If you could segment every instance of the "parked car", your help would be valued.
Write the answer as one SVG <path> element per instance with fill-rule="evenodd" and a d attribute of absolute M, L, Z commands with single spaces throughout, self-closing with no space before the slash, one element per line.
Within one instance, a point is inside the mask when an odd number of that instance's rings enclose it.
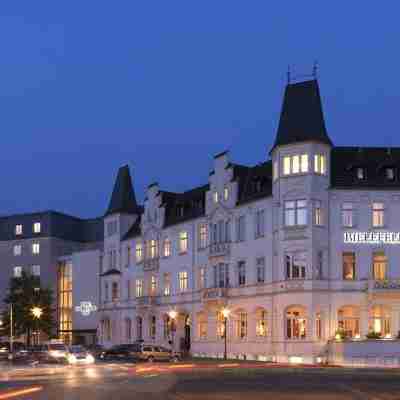
<path fill-rule="evenodd" d="M 135 359 L 134 357 L 136 350 L 137 349 L 136 344 L 120 344 L 122 345 L 118 345 L 114 346 L 107 350 L 103 351 L 100 355 L 100 359 L 105 360 L 121 360 L 132 361 Z"/>
<path fill-rule="evenodd" d="M 172 350 L 165 347 L 151 344 L 145 344 L 141 343 L 136 345 L 137 347 L 137 351 L 134 357 L 139 361 L 145 361 L 149 362 L 160 361 L 170 361 L 174 362 L 178 361 L 180 357 L 179 357 L 178 353 L 173 352 Z"/>
<path fill-rule="evenodd" d="M 73 365 L 80 364 L 93 364 L 95 361 L 95 359 L 91 353 L 86 350 L 83 346 L 77 345 L 73 345 L 68 347 L 67 355 L 67 359 L 68 363 Z"/>

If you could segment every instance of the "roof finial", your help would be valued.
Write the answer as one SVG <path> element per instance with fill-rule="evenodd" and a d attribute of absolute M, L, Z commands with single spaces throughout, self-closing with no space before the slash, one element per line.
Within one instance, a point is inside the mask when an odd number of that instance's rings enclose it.
<path fill-rule="evenodd" d="M 287 83 L 290 84 L 291 80 L 291 73 L 290 64 L 288 65 L 287 76 Z"/>
<path fill-rule="evenodd" d="M 315 60 L 313 66 L 312 73 L 312 77 L 313 75 L 314 79 L 317 79 L 318 66 L 318 62 L 319 61 Z"/>

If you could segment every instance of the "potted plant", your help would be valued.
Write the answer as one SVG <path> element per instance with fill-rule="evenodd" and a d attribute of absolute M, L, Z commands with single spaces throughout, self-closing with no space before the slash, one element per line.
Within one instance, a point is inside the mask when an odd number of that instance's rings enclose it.
<path fill-rule="evenodd" d="M 367 339 L 381 339 L 382 337 L 381 333 L 373 331 L 370 331 L 366 336 Z"/>

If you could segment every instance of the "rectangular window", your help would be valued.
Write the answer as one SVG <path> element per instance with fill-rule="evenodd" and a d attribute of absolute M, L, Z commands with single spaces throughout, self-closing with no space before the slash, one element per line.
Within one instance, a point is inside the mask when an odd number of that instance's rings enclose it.
<path fill-rule="evenodd" d="M 149 258 L 153 259 L 157 257 L 158 255 L 158 241 L 153 239 L 149 241 Z"/>
<path fill-rule="evenodd" d="M 33 232 L 36 233 L 40 233 L 41 231 L 41 223 L 39 222 L 35 222 L 33 225 Z"/>
<path fill-rule="evenodd" d="M 107 282 L 105 282 L 104 287 L 104 301 L 107 302 L 108 302 L 109 298 L 109 286 Z"/>
<path fill-rule="evenodd" d="M 31 274 L 35 276 L 40 276 L 40 265 L 32 265 L 31 268 Z"/>
<path fill-rule="evenodd" d="M 201 267 L 199 271 L 199 289 L 203 289 L 206 288 L 206 269 L 205 267 Z"/>
<path fill-rule="evenodd" d="M 129 300 L 130 300 L 131 296 L 131 282 L 130 280 L 126 280 L 126 299 Z"/>
<path fill-rule="evenodd" d="M 20 245 L 14 245 L 13 250 L 14 256 L 18 256 L 22 254 L 22 245 L 18 244 Z"/>
<path fill-rule="evenodd" d="M 345 227 L 353 227 L 354 223 L 353 208 L 353 203 L 343 203 L 342 208 L 342 225 Z"/>
<path fill-rule="evenodd" d="M 315 203 L 314 213 L 315 217 L 315 225 L 320 226 L 324 225 L 323 224 L 322 206 L 322 202 L 320 200 L 316 200 Z"/>
<path fill-rule="evenodd" d="M 180 271 L 178 275 L 179 281 L 179 286 L 180 292 L 184 292 L 187 291 L 188 287 L 188 272 L 186 271 Z"/>
<path fill-rule="evenodd" d="M 356 175 L 358 180 L 364 180 L 365 178 L 365 169 L 361 167 L 358 167 L 356 170 Z"/>
<path fill-rule="evenodd" d="M 115 220 L 113 221 L 109 221 L 107 224 L 107 235 L 110 236 L 111 236 L 117 233 L 117 221 Z"/>
<path fill-rule="evenodd" d="M 229 198 L 229 190 L 226 186 L 224 189 L 224 201 L 227 201 Z"/>
<path fill-rule="evenodd" d="M 240 261 L 238 264 L 238 282 L 239 286 L 244 286 L 246 283 L 246 264 L 244 261 Z"/>
<path fill-rule="evenodd" d="M 130 264 L 131 256 L 131 248 L 129 244 L 126 249 L 126 267 L 128 268 Z"/>
<path fill-rule="evenodd" d="M 261 257 L 256 259 L 257 278 L 257 283 L 264 283 L 265 281 L 265 258 L 263 257 Z"/>
<path fill-rule="evenodd" d="M 256 319 L 256 336 L 260 338 L 268 336 L 267 335 L 267 316 L 266 312 L 267 311 L 261 310 L 257 312 Z"/>
<path fill-rule="evenodd" d="M 346 280 L 355 280 L 356 278 L 355 270 L 356 266 L 356 260 L 355 253 L 353 252 L 344 252 L 343 255 L 343 279 Z"/>
<path fill-rule="evenodd" d="M 39 254 L 40 252 L 40 244 L 38 243 L 33 243 L 32 246 L 32 254 Z"/>
<path fill-rule="evenodd" d="M 316 333 L 317 339 L 321 339 L 322 337 L 322 324 L 321 317 L 320 313 L 317 313 L 316 316 L 316 321 L 315 319 L 316 325 Z"/>
<path fill-rule="evenodd" d="M 243 312 L 240 312 L 236 321 L 236 334 L 237 338 L 241 339 L 245 339 L 247 336 L 247 313 Z"/>
<path fill-rule="evenodd" d="M 386 255 L 382 252 L 374 252 L 373 255 L 373 279 L 376 280 L 385 280 L 386 278 L 387 264 L 387 259 Z"/>
<path fill-rule="evenodd" d="M 179 237 L 179 247 L 180 253 L 186 253 L 188 250 L 188 233 L 185 231 L 181 231 Z"/>
<path fill-rule="evenodd" d="M 317 154 L 315 154 L 314 157 L 314 172 L 318 174 L 326 174 L 326 159 L 325 155 Z"/>
<path fill-rule="evenodd" d="M 206 248 L 207 244 L 207 225 L 205 224 L 200 224 L 199 227 L 199 248 L 202 249 Z"/>
<path fill-rule="evenodd" d="M 240 216 L 237 221 L 237 241 L 245 241 L 246 231 L 245 218 L 244 214 L 243 216 Z"/>
<path fill-rule="evenodd" d="M 395 172 L 394 168 L 390 167 L 389 168 L 385 168 L 385 176 L 387 180 L 392 181 L 395 179 Z"/>
<path fill-rule="evenodd" d="M 255 238 L 263 237 L 265 232 L 265 211 L 263 210 L 258 210 L 256 213 L 256 221 L 255 234 Z"/>
<path fill-rule="evenodd" d="M 384 225 L 384 204 L 380 202 L 378 203 L 373 203 L 372 206 L 372 226 L 375 227 L 383 227 Z"/>
<path fill-rule="evenodd" d="M 21 266 L 18 266 L 14 267 L 13 273 L 15 278 L 18 278 L 22 276 L 22 268 Z"/>
<path fill-rule="evenodd" d="M 141 279 L 136 279 L 136 297 L 142 297 L 143 295 L 143 280 Z"/>
<path fill-rule="evenodd" d="M 279 176 L 278 165 L 278 161 L 274 161 L 273 164 L 273 181 L 277 180 Z"/>
<path fill-rule="evenodd" d="M 142 244 L 140 243 L 136 243 L 135 251 L 136 255 L 136 263 L 140 263 L 143 259 L 143 251 Z"/>
<path fill-rule="evenodd" d="M 289 254 L 285 255 L 286 277 L 288 279 L 306 279 L 306 252 L 297 252 L 299 253 Z"/>
<path fill-rule="evenodd" d="M 300 156 L 298 155 L 294 155 L 292 158 L 292 173 L 295 174 L 299 173 L 300 171 Z"/>
<path fill-rule="evenodd" d="M 214 203 L 218 203 L 219 199 L 218 193 L 219 192 L 215 191 L 213 193 L 213 199 Z"/>
<path fill-rule="evenodd" d="M 291 171 L 291 160 L 290 156 L 285 156 L 283 159 L 283 174 L 286 175 L 290 175 Z"/>
<path fill-rule="evenodd" d="M 23 231 L 22 225 L 20 224 L 19 224 L 15 226 L 15 234 L 18 235 L 22 235 Z"/>
<path fill-rule="evenodd" d="M 295 200 L 293 201 L 285 201 L 285 211 L 284 218 L 286 226 L 305 225 L 307 224 L 307 200 Z"/>
<path fill-rule="evenodd" d="M 304 173 L 308 172 L 308 154 L 302 154 L 301 157 L 301 172 Z"/>
<path fill-rule="evenodd" d="M 170 257 L 171 255 L 171 241 L 167 238 L 166 238 L 163 243 L 163 253 L 164 257 Z"/>
<path fill-rule="evenodd" d="M 113 302 L 118 301 L 119 297 L 119 293 L 118 284 L 117 282 L 112 282 L 112 300 Z"/>
<path fill-rule="evenodd" d="M 229 287 L 229 265 L 227 264 L 221 263 L 213 267 L 214 275 L 214 287 L 225 288 L 225 287 Z"/>
<path fill-rule="evenodd" d="M 156 295 L 157 285 L 157 283 L 156 276 L 152 275 L 151 277 L 150 288 L 150 292 L 152 296 Z"/>
<path fill-rule="evenodd" d="M 171 282 L 170 273 L 164 273 L 164 296 L 170 296 L 171 292 Z"/>

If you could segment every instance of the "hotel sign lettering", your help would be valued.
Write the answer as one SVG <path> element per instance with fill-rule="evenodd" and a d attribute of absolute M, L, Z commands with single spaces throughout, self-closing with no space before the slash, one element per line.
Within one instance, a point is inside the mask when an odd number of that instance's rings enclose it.
<path fill-rule="evenodd" d="M 76 312 L 80 312 L 83 316 L 88 316 L 93 312 L 97 311 L 97 306 L 93 304 L 89 301 L 82 301 L 79 306 L 76 306 L 75 309 Z"/>
<path fill-rule="evenodd" d="M 344 243 L 351 244 L 400 244 L 400 232 L 344 232 Z"/>

